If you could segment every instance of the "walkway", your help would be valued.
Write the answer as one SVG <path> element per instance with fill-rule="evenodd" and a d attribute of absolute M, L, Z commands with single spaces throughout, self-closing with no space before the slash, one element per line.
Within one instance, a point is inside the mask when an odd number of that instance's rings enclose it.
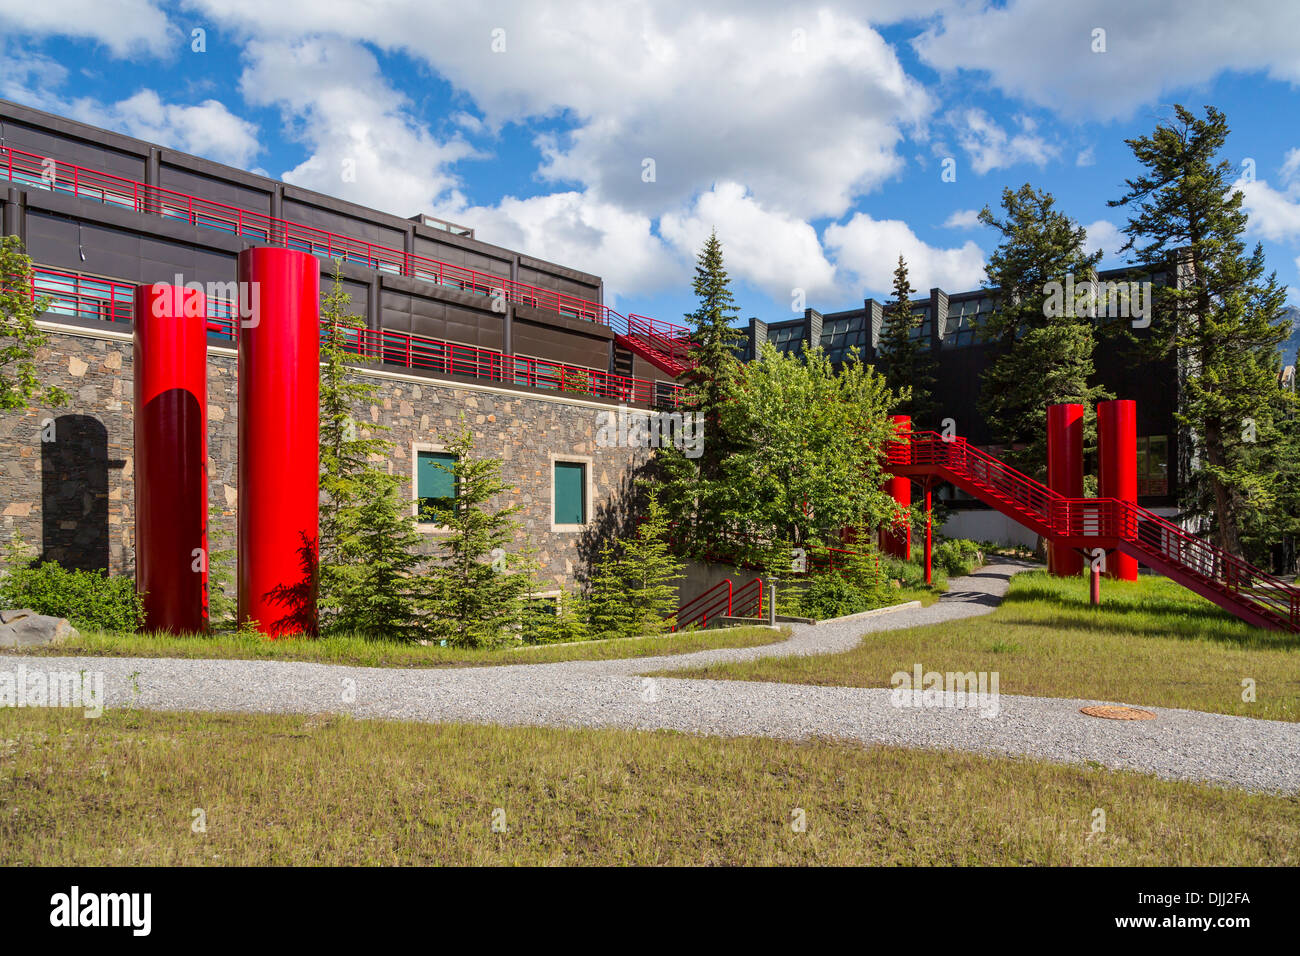
<path fill-rule="evenodd" d="M 434 722 L 451 721 L 513 725 L 663 729 L 722 736 L 826 737 L 878 744 L 996 753 L 1144 771 L 1164 778 L 1213 782 L 1260 791 L 1300 792 L 1300 724 L 1158 708 L 1156 721 L 1111 721 L 1083 716 L 1078 709 L 1093 701 L 1001 695 L 997 717 L 982 717 L 977 709 L 893 707 L 888 689 L 839 688 L 756 682 L 640 677 L 647 672 L 762 657 L 835 653 L 854 647 L 864 633 L 946 622 L 991 612 L 1022 563 L 1003 562 L 950 581 L 951 591 L 932 607 L 896 612 L 845 624 L 795 626 L 793 638 L 777 646 L 712 650 L 683 655 L 639 659 L 450 669 L 388 669 L 286 662 L 120 658 L 5 658 L 5 670 L 23 663 L 34 669 L 103 672 L 107 707 L 271 713 L 348 713 L 360 717 Z"/>

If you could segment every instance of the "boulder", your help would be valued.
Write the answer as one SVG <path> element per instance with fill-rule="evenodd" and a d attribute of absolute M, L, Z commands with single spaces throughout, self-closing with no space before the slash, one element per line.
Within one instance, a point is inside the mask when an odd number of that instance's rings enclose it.
<path fill-rule="evenodd" d="M 43 646 L 58 644 L 78 633 L 65 618 L 37 614 L 27 609 L 0 611 L 0 648 Z"/>

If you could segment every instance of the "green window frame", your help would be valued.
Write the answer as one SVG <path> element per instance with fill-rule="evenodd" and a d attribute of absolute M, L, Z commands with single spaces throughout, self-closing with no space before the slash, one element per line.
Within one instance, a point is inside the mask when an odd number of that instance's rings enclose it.
<path fill-rule="evenodd" d="M 553 523 L 558 526 L 565 525 L 585 525 L 587 521 L 587 491 L 588 471 L 586 462 L 576 461 L 556 460 L 553 464 Z"/>
<path fill-rule="evenodd" d="M 455 501 L 455 479 L 451 471 L 457 459 L 453 453 L 439 451 L 419 450 L 416 454 L 416 483 L 417 517 L 420 522 L 431 523 L 435 521 L 429 510 L 433 507 L 450 508 Z"/>

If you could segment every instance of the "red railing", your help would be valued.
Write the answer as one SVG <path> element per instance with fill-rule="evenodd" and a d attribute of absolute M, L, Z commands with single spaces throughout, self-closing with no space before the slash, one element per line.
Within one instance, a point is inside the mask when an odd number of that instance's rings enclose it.
<path fill-rule="evenodd" d="M 396 331 L 348 328 L 343 333 L 346 347 L 360 356 L 393 365 L 477 378 L 507 384 L 615 399 L 625 403 L 656 404 L 655 382 L 584 367 L 520 356 L 510 356 L 494 351 Z M 48 313 L 113 322 L 129 322 L 132 317 L 134 286 L 121 282 L 41 267 L 32 269 L 31 297 L 49 299 Z M 208 297 L 208 332 L 234 342 L 239 338 L 238 304 Z M 680 386 L 673 386 L 667 404 L 676 406 Z"/>
<path fill-rule="evenodd" d="M 734 591 L 732 598 L 732 606 L 731 617 L 763 618 L 763 582 L 761 578 L 755 578 Z"/>
<path fill-rule="evenodd" d="M 968 483 L 989 503 L 1053 538 L 1115 543 L 1135 557 L 1217 601 L 1224 608 L 1256 622 L 1261 620 L 1291 630 L 1300 630 L 1300 591 L 1137 504 L 1110 498 L 1066 498 L 957 437 L 947 439 L 933 432 L 916 432 L 908 442 L 891 442 L 885 451 L 889 468 L 905 471 L 919 466 Z"/>
<path fill-rule="evenodd" d="M 665 619 L 672 622 L 670 628 L 673 632 L 697 624 L 701 627 L 706 627 L 710 617 L 731 616 L 733 589 L 731 579 L 726 579 L 711 587 L 695 598 L 687 602 Z"/>
<path fill-rule="evenodd" d="M 690 334 L 688 329 L 660 322 L 647 316 L 630 313 L 626 319 L 627 337 L 643 343 L 660 354 L 671 363 L 674 371 L 682 371 L 694 365 L 689 356 Z"/>
<path fill-rule="evenodd" d="M 337 258 L 381 271 L 421 279 L 438 285 L 487 296 L 501 296 L 503 301 L 545 309 L 569 317 L 605 324 L 620 334 L 630 334 L 628 319 L 609 307 L 575 296 L 353 238 L 244 209 L 96 171 L 9 147 L 0 146 L 0 170 L 10 182 L 70 195 L 223 232 L 264 243 L 296 249 L 330 259 Z M 688 333 L 683 327 L 650 320 L 659 335 L 667 339 Z"/>

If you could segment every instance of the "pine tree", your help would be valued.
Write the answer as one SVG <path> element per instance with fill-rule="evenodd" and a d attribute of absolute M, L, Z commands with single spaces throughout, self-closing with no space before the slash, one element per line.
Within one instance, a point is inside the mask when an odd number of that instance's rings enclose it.
<path fill-rule="evenodd" d="M 739 364 L 736 354 L 744 335 L 731 324 L 737 319 L 736 307 L 724 263 L 721 243 L 713 232 L 698 255 L 693 288 L 700 305 L 688 318 L 693 328 L 689 351 L 694 367 L 682 376 L 686 386 L 682 409 L 687 414 L 700 414 L 704 432 L 703 449 L 697 458 L 688 458 L 680 449 L 666 448 L 658 455 L 663 475 L 662 500 L 673 522 L 680 547 L 696 552 L 725 536 L 730 489 L 722 476 L 731 447 L 720 426 L 723 410 L 737 383 Z"/>
<path fill-rule="evenodd" d="M 933 389 L 936 380 L 934 358 L 927 344 L 911 334 L 921 325 L 921 319 L 915 312 L 910 297 L 916 290 L 911 288 L 907 264 L 901 254 L 894 275 L 893 302 L 886 308 L 881 336 L 881 350 L 887 387 L 901 396 L 894 413 L 910 415 L 915 427 L 917 423 L 929 423 L 934 410 Z"/>
<path fill-rule="evenodd" d="M 1270 481 L 1250 464 L 1257 445 L 1276 433 L 1260 426 L 1269 419 L 1276 378 L 1276 349 L 1291 331 L 1283 316 L 1285 292 L 1272 273 L 1266 277 L 1262 246 L 1247 255 L 1242 237 L 1247 224 L 1242 191 L 1231 189 L 1233 167 L 1229 161 L 1217 159 L 1229 133 L 1225 115 L 1208 106 L 1203 119 L 1178 104 L 1172 122 L 1158 124 L 1152 135 L 1125 140 L 1145 172 L 1126 182 L 1127 192 L 1109 205 L 1130 207 L 1124 251 L 1131 251 L 1140 265 L 1176 274 L 1179 280 L 1160 287 L 1155 298 L 1150 341 L 1164 355 L 1177 357 L 1181 382 L 1177 419 L 1190 432 L 1191 452 L 1183 503 L 1187 512 L 1211 518 L 1220 546 L 1233 553 L 1241 552 L 1241 526 L 1249 510 L 1269 507 Z"/>
<path fill-rule="evenodd" d="M 43 297 L 32 299 L 32 264 L 17 236 L 0 236 L 0 411 L 25 408 L 34 403 L 43 403 L 49 406 L 60 406 L 67 403 L 68 395 L 57 387 L 42 387 L 35 364 L 36 351 L 46 343 L 46 337 L 36 325 L 36 318 L 48 308 L 49 300 Z"/>
<path fill-rule="evenodd" d="M 1109 396 L 1102 387 L 1089 384 L 1094 375 L 1095 336 L 1090 308 L 1081 309 L 1052 290 L 1052 283 L 1090 283 L 1102 253 L 1085 253 L 1086 231 L 1057 209 L 1052 194 L 1024 185 L 1018 190 L 1005 189 L 1002 198 L 1005 219 L 997 219 L 987 205 L 981 212 L 979 221 L 1000 231 L 1003 239 L 986 264 L 987 284 L 997 288 L 997 306 L 981 332 L 984 339 L 999 342 L 999 353 L 984 373 L 979 406 L 997 440 L 1009 446 L 1002 455 L 1012 466 L 1042 479 L 1046 471 L 1046 406 L 1056 403 L 1082 403 L 1085 407 L 1085 444 L 1095 441 L 1094 402 Z"/>
<path fill-rule="evenodd" d="M 363 321 L 352 313 L 336 262 L 331 290 L 323 296 L 321 314 L 324 331 L 321 347 L 320 416 L 321 503 L 320 512 L 320 575 L 318 605 L 323 627 L 329 631 L 401 638 L 412 635 L 416 615 L 411 590 L 419 559 L 416 552 L 420 542 L 399 477 L 389 473 L 386 464 L 394 443 L 375 435 L 388 429 L 375 423 L 361 429 L 354 416 L 355 410 L 375 401 L 375 387 L 357 378 L 348 363 L 358 361 Z"/>
<path fill-rule="evenodd" d="M 605 638 L 632 636 L 631 617 L 624 590 L 625 578 L 611 542 L 605 542 L 601 548 L 599 557 L 594 564 L 585 604 L 587 624 L 594 637 Z"/>
<path fill-rule="evenodd" d="M 647 511 L 632 537 L 624 543 L 621 569 L 624 585 L 623 600 L 629 612 L 628 628 L 632 634 L 639 635 L 660 633 L 666 629 L 665 618 L 678 608 L 677 582 L 683 578 L 683 563 L 675 558 L 670 552 L 668 516 L 659 501 L 657 492 L 652 491 L 648 496 Z"/>
<path fill-rule="evenodd" d="M 531 576 L 518 570 L 521 558 L 508 552 L 520 524 L 513 516 L 520 510 L 518 505 L 491 508 L 488 503 L 515 490 L 501 479 L 502 460 L 475 456 L 474 435 L 462 416 L 460 430 L 446 443 L 455 460 L 451 467 L 438 465 L 451 473 L 456 494 L 448 505 L 430 505 L 426 518 L 446 529 L 438 541 L 439 553 L 422 579 L 420 601 L 426 629 L 452 646 L 490 647 L 518 637 L 524 596 Z"/>

